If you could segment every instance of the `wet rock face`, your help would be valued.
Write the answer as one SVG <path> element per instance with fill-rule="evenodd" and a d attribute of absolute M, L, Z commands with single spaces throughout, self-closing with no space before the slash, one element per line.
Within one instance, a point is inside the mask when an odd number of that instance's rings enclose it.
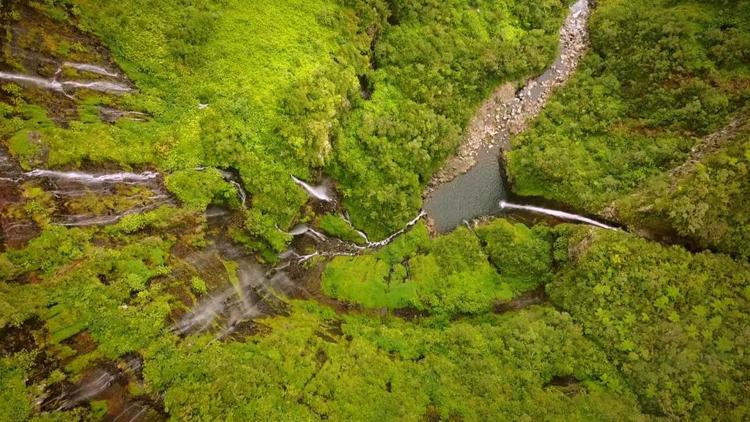
<path fill-rule="evenodd" d="M 100 361 L 83 372 L 81 380 L 76 383 L 65 381 L 50 385 L 37 400 L 40 409 L 47 412 L 67 410 L 79 407 L 89 407 L 91 401 L 105 401 L 107 410 L 103 420 L 146 421 L 157 421 L 166 420 L 167 416 L 160 399 L 144 395 L 133 396 L 128 387 L 132 384 L 143 386 L 142 368 L 143 360 L 141 356 L 135 353 L 130 353 L 115 361 Z"/>
<path fill-rule="evenodd" d="M 25 88 L 19 93 L 10 93 L 0 89 L 0 100 L 6 100 L 15 95 L 20 96 L 24 101 L 44 107 L 54 121 L 63 126 L 78 117 L 76 96 L 79 92 L 92 90 L 112 94 L 120 94 L 132 90 L 131 85 L 116 65 L 107 50 L 94 38 L 75 28 L 75 19 L 69 11 L 58 7 L 58 12 L 65 15 L 66 19 L 54 20 L 34 6 L 22 0 L 4 1 L 0 15 L 0 65 L 0 83 L 12 82 Z"/>
<path fill-rule="evenodd" d="M 24 198 L 23 189 L 43 188 L 44 192 L 45 213 L 52 223 L 65 226 L 87 226 L 112 224 L 127 215 L 149 211 L 165 204 L 173 203 L 172 197 L 168 194 L 158 173 L 147 171 L 138 173 L 126 172 L 109 172 L 57 171 L 40 169 L 24 172 L 6 150 L 0 147 L 0 229 L 4 247 L 18 248 L 22 246 L 31 238 L 38 234 L 38 229 L 30 215 L 25 214 L 24 205 L 29 198 Z"/>
<path fill-rule="evenodd" d="M 4 148 L 0 145 L 0 251 L 4 251 L 8 248 L 18 248 L 22 247 L 31 239 L 39 234 L 39 229 L 35 223 L 27 219 L 20 220 L 15 218 L 12 213 L 12 206 L 22 202 L 18 181 L 22 176 L 22 172 L 20 168 Z"/>
<path fill-rule="evenodd" d="M 5 355 L 11 355 L 23 351 L 31 351 L 37 349 L 37 344 L 34 336 L 34 332 L 42 328 L 43 324 L 40 320 L 35 318 L 26 321 L 19 326 L 12 326 L 8 325 L 0 329 L 0 356 Z"/>

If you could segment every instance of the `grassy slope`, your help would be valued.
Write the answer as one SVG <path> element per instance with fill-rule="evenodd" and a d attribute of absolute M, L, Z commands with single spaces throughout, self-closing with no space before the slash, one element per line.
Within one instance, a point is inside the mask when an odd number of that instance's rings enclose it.
<path fill-rule="evenodd" d="M 737 129 L 729 132 L 724 140 L 717 141 L 714 148 L 708 147 L 705 152 L 678 169 L 653 178 L 633 193 L 616 201 L 615 209 L 621 219 L 633 224 L 663 230 L 665 222 L 678 234 L 695 240 L 699 246 L 745 258 L 750 257 L 750 185 L 748 182 L 750 167 L 750 126 L 745 119 Z M 749 111 L 743 111 L 745 117 L 750 115 Z"/>

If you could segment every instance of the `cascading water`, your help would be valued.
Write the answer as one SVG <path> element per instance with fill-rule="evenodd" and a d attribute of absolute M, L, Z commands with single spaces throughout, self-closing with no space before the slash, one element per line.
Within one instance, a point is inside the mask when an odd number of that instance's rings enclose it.
<path fill-rule="evenodd" d="M 328 188 L 324 185 L 313 186 L 299 179 L 294 176 L 291 176 L 294 181 L 299 185 L 311 196 L 321 201 L 328 202 L 332 202 L 333 200 Z"/>
<path fill-rule="evenodd" d="M 153 172 L 134 173 L 126 172 L 96 174 L 72 171 L 60 171 L 41 169 L 37 169 L 24 173 L 25 177 L 30 178 L 41 177 L 39 178 L 62 179 L 88 185 L 110 183 L 135 183 L 151 181 L 159 177 L 159 173 Z"/>
<path fill-rule="evenodd" d="M 107 81 L 60 81 L 56 79 L 48 79 L 36 76 L 4 72 L 0 71 L 0 79 L 34 86 L 68 95 L 66 90 L 75 89 L 87 89 L 107 93 L 118 94 L 130 92 L 132 88 L 126 85 L 119 83 Z"/>
<path fill-rule="evenodd" d="M 100 66 L 86 63 L 67 62 L 63 62 L 62 67 L 74 68 L 74 69 L 87 72 L 115 78 L 119 77 L 120 75 L 105 68 Z"/>
<path fill-rule="evenodd" d="M 407 223 L 405 227 L 392 234 L 386 238 L 380 241 L 372 242 L 368 242 L 367 246 L 371 248 L 378 248 L 386 245 L 390 243 L 395 238 L 403 233 L 416 223 L 423 217 L 427 214 L 422 209 L 419 214 L 413 219 Z"/>
<path fill-rule="evenodd" d="M 576 221 L 586 224 L 606 229 L 617 230 L 617 228 L 613 227 L 589 218 L 575 214 L 557 210 L 534 206 L 515 204 L 504 201 L 500 201 L 499 205 L 501 209 L 512 209 L 547 215 L 555 217 L 563 220 Z"/>
<path fill-rule="evenodd" d="M 230 274 L 230 284 L 202 301 L 174 325 L 173 330 L 181 335 L 206 331 L 219 331 L 219 338 L 230 334 L 240 322 L 262 316 L 276 314 L 284 309 L 284 302 L 281 298 L 282 294 L 290 293 L 290 284 L 282 272 L 272 277 L 268 277 L 263 266 L 256 262 L 252 256 L 247 255 L 241 247 L 234 245 L 223 239 L 216 239 L 213 246 L 196 253 L 185 259 L 196 268 L 207 267 L 218 261 L 230 261 L 236 264 L 236 274 Z M 221 267 L 222 271 L 229 271 L 231 267 Z"/>
<path fill-rule="evenodd" d="M 138 173 L 126 172 L 104 173 L 89 173 L 78 171 L 64 171 L 41 169 L 24 172 L 3 148 L 0 152 L 0 183 L 3 193 L 0 197 L 2 208 L 23 201 L 18 191 L 22 183 L 32 181 L 43 183 L 46 192 L 52 195 L 57 204 L 52 216 L 54 223 L 66 226 L 81 226 L 104 225 L 115 223 L 127 215 L 144 212 L 173 201 L 162 185 L 159 173 L 148 171 Z M 82 212 L 79 208 L 72 210 L 68 206 L 77 200 L 86 200 L 86 195 L 97 196 L 111 195 L 126 201 L 127 205 L 97 213 Z M 18 237 L 11 232 L 19 228 L 17 224 L 7 221 L 1 221 L 3 232 L 13 238 Z"/>

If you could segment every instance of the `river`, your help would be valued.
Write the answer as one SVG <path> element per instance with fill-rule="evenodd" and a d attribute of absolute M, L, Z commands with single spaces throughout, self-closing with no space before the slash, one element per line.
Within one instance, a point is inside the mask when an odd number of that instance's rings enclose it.
<path fill-rule="evenodd" d="M 464 222 L 483 216 L 497 215 L 503 212 L 499 202 L 508 200 L 500 159 L 502 152 L 509 149 L 511 136 L 522 131 L 530 120 L 537 116 L 555 88 L 565 83 L 575 70 L 588 45 L 587 22 L 590 12 L 589 0 L 579 0 L 571 5 L 569 14 L 560 30 L 560 43 L 558 54 L 552 65 L 541 75 L 526 82 L 523 88 L 512 97 L 498 101 L 494 94 L 489 101 L 495 102 L 480 107 L 481 112 L 474 120 L 481 120 L 493 127 L 485 128 L 486 137 L 477 146 L 476 151 L 462 153 L 476 157 L 474 164 L 465 173 L 442 178 L 452 180 L 439 184 L 426 194 L 424 209 L 438 232 L 448 232 Z"/>

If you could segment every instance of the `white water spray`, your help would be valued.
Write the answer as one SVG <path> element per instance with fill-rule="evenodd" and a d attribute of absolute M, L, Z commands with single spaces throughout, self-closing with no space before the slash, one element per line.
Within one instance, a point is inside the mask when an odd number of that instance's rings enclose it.
<path fill-rule="evenodd" d="M 109 93 L 125 93 L 132 90 L 129 86 L 107 81 L 59 81 L 56 79 L 48 79 L 35 76 L 4 72 L 0 72 L 0 79 L 34 85 L 39 87 L 68 95 L 65 91 L 67 89 L 78 89 L 82 88 Z"/>
<path fill-rule="evenodd" d="M 292 236 L 308 235 L 315 239 L 322 241 L 328 239 L 324 234 L 317 231 L 306 224 L 302 223 L 304 224 L 299 224 L 295 226 L 287 233 Z"/>
<path fill-rule="evenodd" d="M 247 197 L 244 189 L 239 182 L 229 179 L 228 182 L 234 187 L 237 192 L 239 198 L 243 207 L 247 207 L 246 203 L 247 199 Z"/>
<path fill-rule="evenodd" d="M 158 178 L 158 173 L 154 172 L 133 173 L 127 172 L 122 172 L 96 175 L 94 174 L 72 171 L 68 172 L 43 169 L 38 169 L 24 173 L 24 176 L 31 178 L 36 177 L 41 177 L 55 179 L 69 180 L 84 184 L 116 183 L 139 182 L 144 182 Z"/>
<path fill-rule="evenodd" d="M 0 72 L 0 79 L 8 80 L 14 82 L 19 82 L 34 85 L 47 89 L 58 92 L 63 92 L 63 87 L 61 83 L 55 80 L 51 80 L 33 76 L 12 73 L 4 72 Z"/>
<path fill-rule="evenodd" d="M 86 89 L 110 93 L 123 93 L 130 92 L 131 88 L 125 85 L 107 81 L 63 81 L 62 84 L 63 88 Z"/>
<path fill-rule="evenodd" d="M 313 186 L 299 179 L 294 176 L 291 176 L 294 181 L 304 189 L 309 195 L 314 197 L 319 200 L 326 202 L 330 202 L 333 200 L 326 186 L 322 185 L 317 186 Z"/>
<path fill-rule="evenodd" d="M 513 209 L 529 211 L 530 212 L 548 215 L 567 220 L 577 221 L 598 227 L 611 230 L 617 230 L 616 228 L 586 217 L 562 211 L 533 206 L 516 204 L 500 201 L 500 209 Z"/>
<path fill-rule="evenodd" d="M 376 248 L 384 246 L 388 244 L 395 238 L 403 233 L 412 226 L 416 224 L 422 217 L 426 215 L 426 211 L 421 210 L 419 214 L 413 219 L 406 224 L 403 228 L 392 234 L 385 239 L 375 242 L 368 242 L 367 246 L 371 248 Z"/>
<path fill-rule="evenodd" d="M 67 67 L 82 71 L 101 75 L 111 77 L 117 77 L 121 76 L 118 73 L 109 71 L 109 70 L 103 67 L 91 64 L 71 62 L 64 62 L 61 67 Z"/>

